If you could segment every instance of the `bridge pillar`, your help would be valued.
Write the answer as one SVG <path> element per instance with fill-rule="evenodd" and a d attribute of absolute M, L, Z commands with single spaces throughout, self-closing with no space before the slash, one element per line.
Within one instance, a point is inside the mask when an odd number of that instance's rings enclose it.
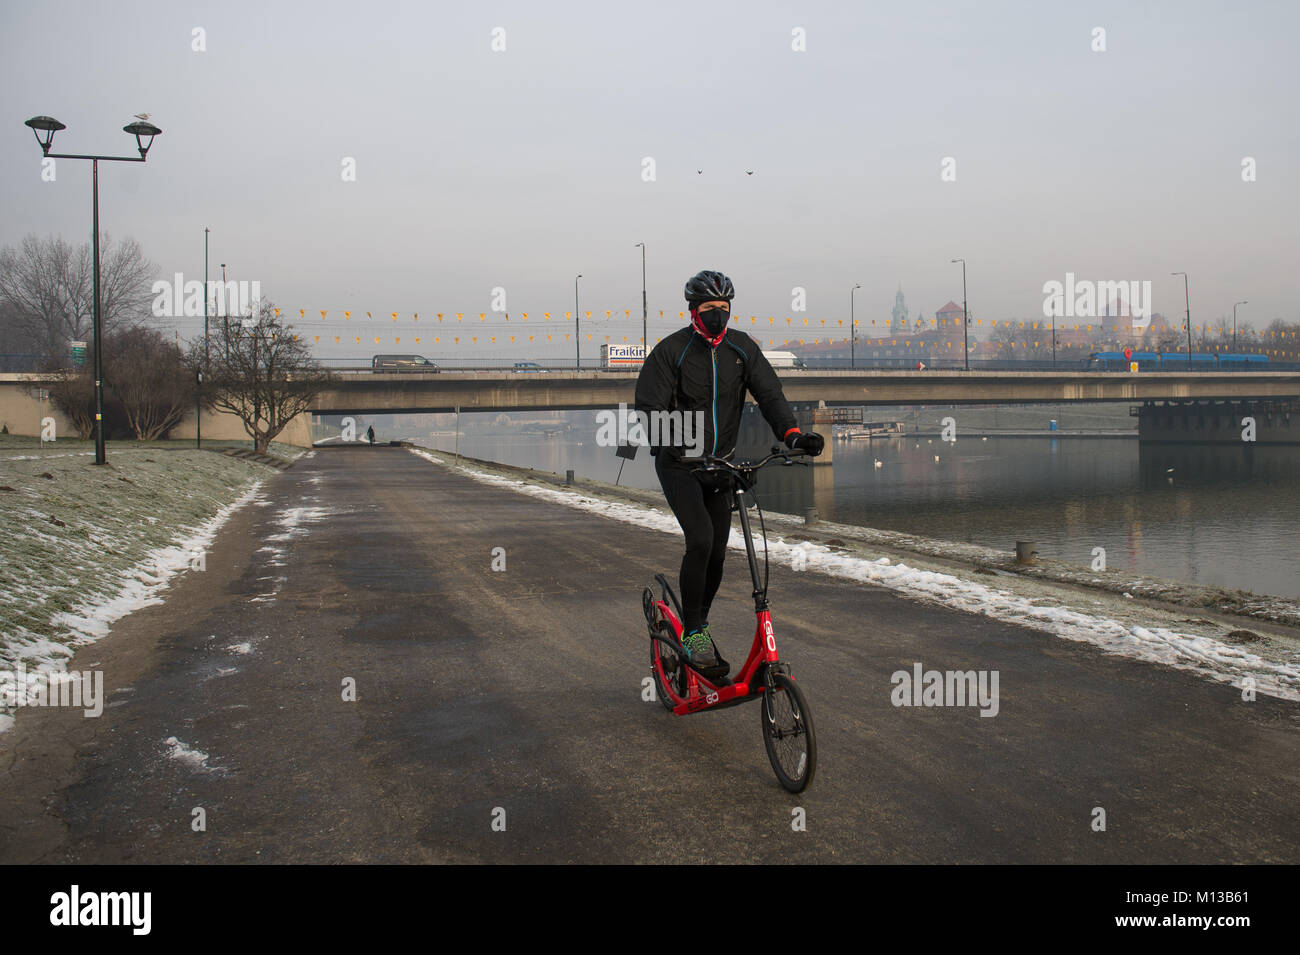
<path fill-rule="evenodd" d="M 1143 442 L 1210 444 L 1240 444 L 1247 442 L 1248 418 L 1253 422 L 1253 442 L 1259 444 L 1300 444 L 1300 402 L 1287 399 L 1254 400 L 1246 399 L 1217 401 L 1149 401 L 1134 409 L 1139 421 L 1139 440 Z"/>
<path fill-rule="evenodd" d="M 753 457 L 766 455 L 776 441 L 771 428 L 755 404 L 747 403 L 742 416 L 737 445 L 738 458 Z M 813 462 L 817 465 L 831 465 L 833 461 L 832 420 L 833 410 L 806 403 L 792 403 L 798 425 L 802 431 L 816 431 L 825 438 L 824 451 Z"/>

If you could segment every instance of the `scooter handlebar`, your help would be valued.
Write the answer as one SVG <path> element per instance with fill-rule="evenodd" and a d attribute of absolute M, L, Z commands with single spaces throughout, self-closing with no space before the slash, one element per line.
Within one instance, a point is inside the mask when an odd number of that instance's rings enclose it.
<path fill-rule="evenodd" d="M 774 446 L 771 452 L 759 461 L 744 461 L 734 463 L 724 458 L 706 454 L 698 457 L 684 457 L 680 459 L 681 463 L 700 465 L 694 470 L 723 470 L 737 473 L 742 475 L 755 472 L 776 459 L 781 459 L 784 465 L 806 464 L 813 455 L 798 449 L 787 449 Z"/>

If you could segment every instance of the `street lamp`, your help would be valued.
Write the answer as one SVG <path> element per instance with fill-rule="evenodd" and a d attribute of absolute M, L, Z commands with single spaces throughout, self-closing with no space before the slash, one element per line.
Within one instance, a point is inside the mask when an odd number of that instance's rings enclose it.
<path fill-rule="evenodd" d="M 643 270 L 643 359 L 648 353 L 648 305 L 646 287 L 646 247 L 644 241 L 635 245 L 642 248 Z"/>
<path fill-rule="evenodd" d="M 856 333 L 854 302 L 854 293 L 857 289 L 863 287 L 859 284 L 855 284 L 851 290 L 851 317 L 850 330 L 851 352 L 851 368 L 855 367 L 855 355 Z"/>
<path fill-rule="evenodd" d="M 969 371 L 968 321 L 967 300 L 966 271 L 966 263 L 964 259 L 955 259 L 949 260 L 954 264 L 958 262 L 962 263 L 963 279 L 963 330 L 964 370 Z"/>
<path fill-rule="evenodd" d="M 36 116 L 26 121 L 25 125 L 32 129 L 45 159 L 83 159 L 92 161 L 93 297 L 94 380 L 95 398 L 95 465 L 106 464 L 103 422 L 101 315 L 98 194 L 98 161 L 144 162 L 154 137 L 162 132 L 159 128 L 145 121 L 139 121 L 123 127 L 124 131 L 135 136 L 139 157 L 126 157 L 74 154 L 52 154 L 50 150 L 54 133 L 67 128 L 64 124 L 49 116 Z"/>
<path fill-rule="evenodd" d="M 1237 317 L 1236 310 L 1238 305 L 1244 304 L 1248 304 L 1247 300 L 1234 303 L 1233 308 L 1233 351 L 1235 354 L 1237 347 Z"/>
<path fill-rule="evenodd" d="M 201 448 L 201 396 L 202 376 L 209 368 L 209 310 L 208 293 L 209 287 L 208 274 L 209 228 L 205 227 L 204 254 L 204 342 L 202 368 L 196 372 L 196 449 Z"/>
<path fill-rule="evenodd" d="M 1190 314 L 1189 296 L 1188 277 L 1186 272 L 1172 272 L 1171 275 L 1182 275 L 1185 280 L 1185 294 L 1186 316 L 1188 343 L 1188 370 L 1191 371 L 1192 353 L 1192 344 Z"/>
<path fill-rule="evenodd" d="M 229 339 L 228 306 L 226 279 L 226 263 L 219 263 L 222 270 L 222 300 L 223 308 L 222 312 L 223 324 L 223 339 L 226 343 L 226 359 L 229 360 Z"/>
<path fill-rule="evenodd" d="M 1056 347 L 1055 324 L 1055 299 L 1053 299 L 1051 317 L 1052 315 L 1052 367 L 1054 371 L 1056 368 Z"/>
<path fill-rule="evenodd" d="M 580 370 L 580 321 L 578 291 L 578 279 L 584 276 L 579 273 L 575 278 L 575 308 L 574 312 L 575 324 L 575 368 Z"/>

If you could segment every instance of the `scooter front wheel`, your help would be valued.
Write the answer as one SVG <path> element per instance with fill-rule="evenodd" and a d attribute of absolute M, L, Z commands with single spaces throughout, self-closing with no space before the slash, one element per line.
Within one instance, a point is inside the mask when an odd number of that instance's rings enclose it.
<path fill-rule="evenodd" d="M 773 673 L 760 702 L 760 712 L 764 742 L 771 763 L 777 777 L 783 787 L 793 793 L 802 792 L 812 782 L 816 765 L 816 749 L 815 734 L 811 712 L 800 687 L 787 673 Z"/>

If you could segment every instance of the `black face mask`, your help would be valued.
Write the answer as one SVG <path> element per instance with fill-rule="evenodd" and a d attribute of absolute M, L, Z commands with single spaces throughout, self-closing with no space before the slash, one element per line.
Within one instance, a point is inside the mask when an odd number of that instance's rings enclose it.
<path fill-rule="evenodd" d="M 729 320 L 729 309 L 719 308 L 699 311 L 700 321 L 710 336 L 715 337 L 722 333 L 725 329 Z"/>

